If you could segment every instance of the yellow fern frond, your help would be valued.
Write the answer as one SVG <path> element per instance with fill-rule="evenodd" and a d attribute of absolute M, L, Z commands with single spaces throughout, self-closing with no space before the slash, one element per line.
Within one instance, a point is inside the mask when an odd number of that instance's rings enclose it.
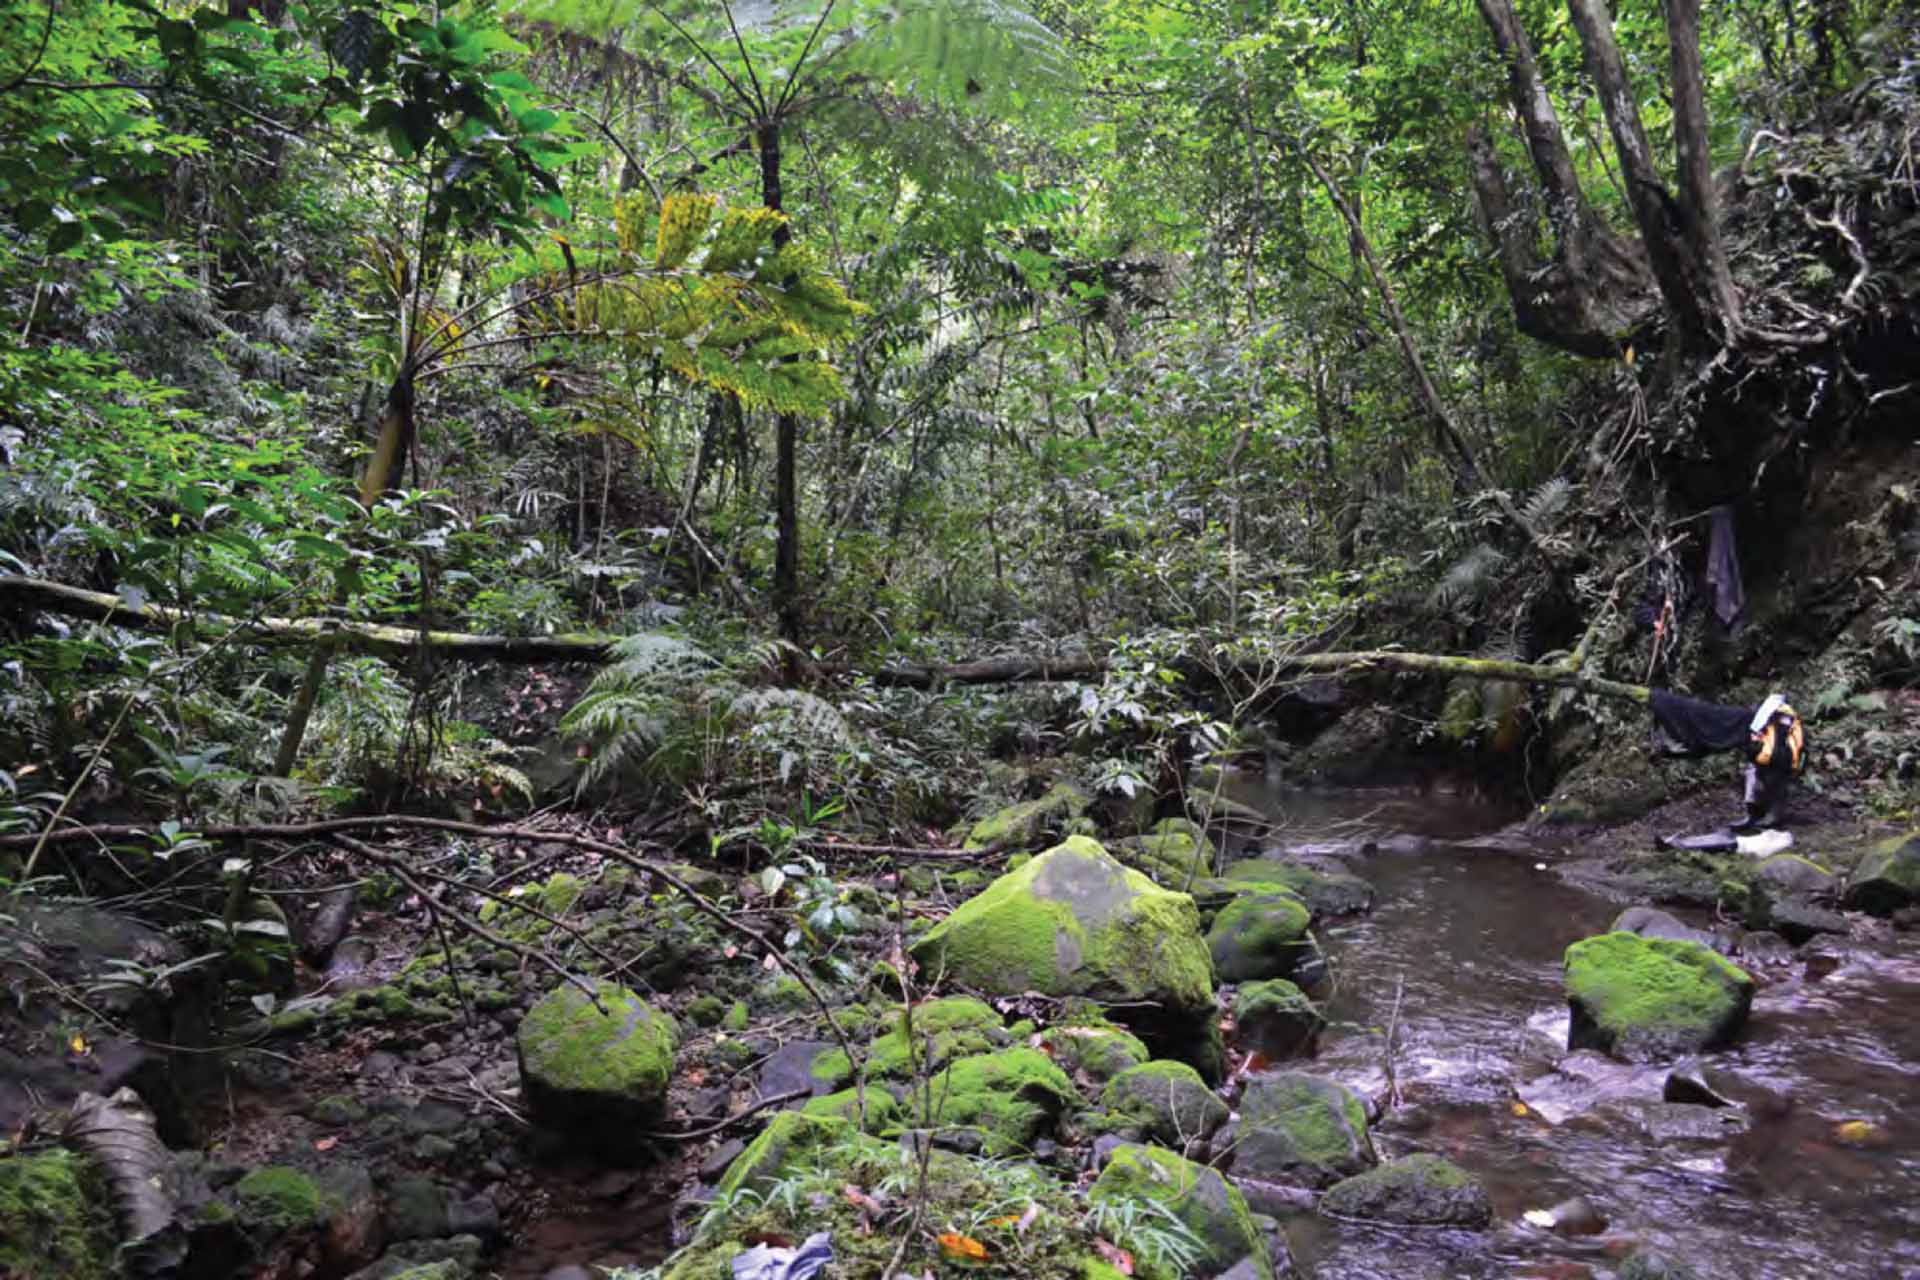
<path fill-rule="evenodd" d="M 659 270 L 677 270 L 683 267 L 709 227 L 717 201 L 713 196 L 685 193 L 668 196 L 662 204 L 653 266 Z"/>

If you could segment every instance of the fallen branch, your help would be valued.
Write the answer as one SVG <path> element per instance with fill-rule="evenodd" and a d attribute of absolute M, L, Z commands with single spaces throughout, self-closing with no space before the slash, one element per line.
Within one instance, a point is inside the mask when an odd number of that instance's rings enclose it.
<path fill-rule="evenodd" d="M 31 578 L 0 577 L 0 608 L 10 604 L 103 621 L 131 629 L 166 633 L 216 631 L 242 641 L 288 644 L 328 641 L 350 650 L 393 658 L 425 647 L 455 660 L 517 663 L 564 662 L 602 663 L 609 658 L 612 638 L 592 635 L 515 637 L 449 632 L 311 618 L 234 618 L 151 604 L 130 605 L 120 597 Z M 1647 703 L 1649 688 L 1592 676 L 1575 663 L 1541 664 L 1389 650 L 1247 656 L 1209 663 L 1209 668 L 1231 673 L 1350 673 L 1374 669 L 1402 670 L 1474 678 L 1576 687 L 1603 696 Z M 1096 654 L 1014 655 L 946 664 L 898 664 L 870 669 L 842 663 L 814 663 L 808 669 L 818 677 L 864 677 L 882 686 L 931 689 L 954 684 L 988 684 L 1088 680 L 1102 677 L 1112 668 L 1111 660 Z"/>

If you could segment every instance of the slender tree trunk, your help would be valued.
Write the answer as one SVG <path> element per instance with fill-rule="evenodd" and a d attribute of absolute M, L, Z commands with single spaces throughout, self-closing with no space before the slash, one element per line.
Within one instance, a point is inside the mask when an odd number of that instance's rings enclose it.
<path fill-rule="evenodd" d="M 1699 0 L 1665 0 L 1674 116 L 1678 194 L 1683 212 L 1682 233 L 1686 264 L 1694 278 L 1694 292 L 1704 301 L 1712 319 L 1714 336 L 1722 341 L 1732 340 L 1740 328 L 1740 307 L 1720 233 L 1716 193 L 1713 185 L 1703 71 L 1700 58 Z"/>
<path fill-rule="evenodd" d="M 1352 239 L 1376 287 L 1415 386 L 1417 396 L 1446 448 L 1451 450 L 1457 462 L 1456 477 L 1469 489 L 1485 488 L 1507 518 L 1521 531 L 1552 573 L 1558 574 L 1558 558 L 1501 488 L 1486 484 L 1474 453 L 1429 372 L 1399 304 L 1396 291 L 1376 255 L 1357 214 L 1341 187 L 1304 145 L 1298 152 L 1322 185 L 1348 227 Z"/>
<path fill-rule="evenodd" d="M 775 482 L 776 552 L 774 583 L 775 604 L 782 638 L 798 645 L 801 639 L 799 576 L 799 526 L 797 481 L 798 415 L 783 412 L 777 416 Z M 762 119 L 756 131 L 761 167 L 762 203 L 767 209 L 782 210 L 781 128 L 778 119 Z M 776 251 L 790 242 L 791 232 L 783 222 L 773 232 L 772 243 Z"/>

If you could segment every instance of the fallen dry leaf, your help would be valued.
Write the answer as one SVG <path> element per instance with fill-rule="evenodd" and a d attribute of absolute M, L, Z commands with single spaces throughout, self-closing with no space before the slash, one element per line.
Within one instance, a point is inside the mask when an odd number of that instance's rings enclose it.
<path fill-rule="evenodd" d="M 1096 1238 L 1095 1245 L 1097 1251 L 1105 1261 L 1124 1276 L 1132 1276 L 1134 1272 L 1134 1261 L 1131 1253 L 1112 1244 L 1103 1239 Z"/>
<path fill-rule="evenodd" d="M 938 1235 L 936 1241 L 947 1256 L 960 1260 L 981 1261 L 988 1257 L 988 1251 L 985 1245 L 979 1241 L 968 1236 L 954 1232 L 946 1232 Z"/>
<path fill-rule="evenodd" d="M 338 1144 L 338 1136 L 330 1136 L 314 1141 L 313 1146 L 314 1150 L 321 1152 L 329 1151 Z"/>

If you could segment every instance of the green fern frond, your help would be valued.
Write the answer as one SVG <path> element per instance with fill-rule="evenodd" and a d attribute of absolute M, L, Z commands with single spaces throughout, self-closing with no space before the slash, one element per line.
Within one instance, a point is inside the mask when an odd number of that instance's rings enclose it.
<path fill-rule="evenodd" d="M 750 725 L 776 725 L 796 735 L 804 744 L 835 747 L 848 745 L 852 740 L 852 731 L 841 712 L 830 702 L 806 691 L 780 688 L 746 690 L 733 700 L 729 710 L 733 716 Z"/>
<path fill-rule="evenodd" d="M 1475 602 L 1483 598 L 1500 579 L 1500 572 L 1508 562 L 1508 556 L 1487 544 L 1477 544 L 1453 564 L 1428 595 L 1429 608 L 1444 610 Z"/>
<path fill-rule="evenodd" d="M 1571 482 L 1561 477 L 1552 477 L 1539 486 L 1521 509 L 1522 518 L 1536 534 L 1544 534 L 1569 506 L 1575 487 Z"/>

